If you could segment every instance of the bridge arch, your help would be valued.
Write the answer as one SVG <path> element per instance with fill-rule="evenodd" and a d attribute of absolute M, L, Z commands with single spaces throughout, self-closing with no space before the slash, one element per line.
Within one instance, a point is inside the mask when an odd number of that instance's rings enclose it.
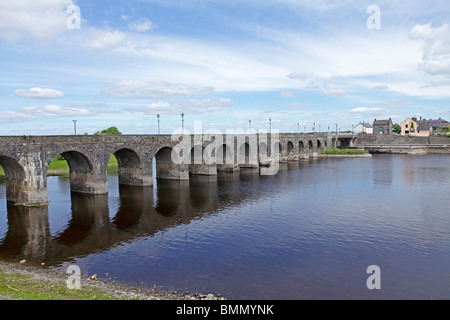
<path fill-rule="evenodd" d="M 212 156 L 207 154 L 205 146 L 201 145 L 202 144 L 198 144 L 193 146 L 190 150 L 190 155 L 188 158 L 190 159 L 189 168 L 189 174 L 198 175 L 217 175 L 217 168 L 215 163 L 210 163 L 215 161 L 210 161 Z M 206 157 L 207 163 L 205 160 Z"/>
<path fill-rule="evenodd" d="M 0 166 L 4 169 L 6 181 L 6 198 L 8 202 L 19 203 L 26 203 L 28 199 L 24 199 L 24 191 L 26 183 L 25 181 L 26 175 L 24 167 L 20 163 L 19 161 L 15 159 L 8 156 L 0 155 Z"/>
<path fill-rule="evenodd" d="M 289 155 L 294 152 L 294 146 L 292 142 L 293 141 L 288 141 L 287 144 L 287 154 Z"/>
<path fill-rule="evenodd" d="M 143 167 L 141 158 L 137 152 L 130 148 L 120 148 L 111 153 L 116 157 L 117 161 L 119 181 L 119 185 L 144 185 L 143 178 Z M 106 166 L 108 166 L 108 162 L 110 158 L 106 159 Z"/>
<path fill-rule="evenodd" d="M 116 158 L 117 158 L 119 169 L 120 167 L 125 168 L 137 168 L 141 167 L 141 160 L 138 154 L 133 150 L 129 148 L 122 148 L 117 150 L 113 153 Z"/>
<path fill-rule="evenodd" d="M 189 180 L 189 165 L 182 163 L 175 163 L 172 159 L 172 154 L 173 148 L 169 146 L 166 146 L 159 148 L 155 155 L 156 173 L 156 179 L 181 180 Z"/>
<path fill-rule="evenodd" d="M 190 149 L 190 165 L 195 165 L 193 164 L 200 165 L 204 163 L 205 147 L 202 145 L 199 144 L 194 146 Z"/>
<path fill-rule="evenodd" d="M 104 176 L 99 172 L 94 169 L 93 163 L 86 153 L 76 150 L 67 150 L 62 152 L 56 152 L 48 158 L 44 167 L 44 180 L 46 186 L 46 177 L 49 172 L 49 166 L 54 159 L 60 155 L 66 160 L 69 167 L 70 183 L 70 188 L 71 192 L 77 192 L 97 194 L 107 194 L 107 187 L 106 172 Z"/>
<path fill-rule="evenodd" d="M 25 170 L 23 166 L 16 159 L 6 156 L 0 155 L 0 166 L 2 166 L 5 172 L 5 175 L 6 179 L 21 179 L 21 180 L 25 179 Z"/>
<path fill-rule="evenodd" d="M 274 147 L 274 151 L 277 152 L 280 158 L 283 156 L 283 148 L 280 142 L 275 142 Z"/>
<path fill-rule="evenodd" d="M 320 140 L 318 138 L 317 143 L 317 148 L 319 151 L 322 146 L 322 144 Z"/>
<path fill-rule="evenodd" d="M 259 151 L 258 154 L 259 157 L 266 157 L 270 156 L 270 149 L 267 144 L 266 142 L 260 142 L 258 146 Z"/>
<path fill-rule="evenodd" d="M 250 146 L 248 142 L 245 142 L 240 145 L 239 152 L 240 156 L 244 158 L 245 162 L 248 163 L 250 155 Z"/>
<path fill-rule="evenodd" d="M 309 140 L 308 143 L 308 148 L 311 153 L 314 149 L 314 146 L 312 140 Z"/>
<path fill-rule="evenodd" d="M 225 143 L 223 143 L 216 148 L 215 157 L 216 157 L 217 171 L 225 171 L 229 172 L 238 171 L 239 168 L 235 160 L 235 155 L 232 149 L 229 144 Z M 234 149 L 234 144 L 233 147 Z"/>
<path fill-rule="evenodd" d="M 160 164 L 169 163 L 173 163 L 171 156 L 171 155 L 173 148 L 168 146 L 164 146 L 159 149 L 158 150 L 155 155 L 156 162 Z"/>
<path fill-rule="evenodd" d="M 305 150 L 304 142 L 300 140 L 299 143 L 299 153 L 303 153 Z"/>
<path fill-rule="evenodd" d="M 242 167 L 245 167 L 250 165 L 251 155 L 252 154 L 254 150 L 251 150 L 251 147 L 249 142 L 246 141 L 242 143 L 241 144 L 239 148 L 238 160 L 238 164 Z"/>
<path fill-rule="evenodd" d="M 69 169 L 71 173 L 81 173 L 85 174 L 93 172 L 93 167 L 92 163 L 88 157 L 84 153 L 73 150 L 69 151 L 65 151 L 59 154 L 59 155 L 63 156 L 69 165 Z M 58 155 L 50 159 L 45 168 L 46 174 L 49 166 L 52 160 L 57 157 Z"/>

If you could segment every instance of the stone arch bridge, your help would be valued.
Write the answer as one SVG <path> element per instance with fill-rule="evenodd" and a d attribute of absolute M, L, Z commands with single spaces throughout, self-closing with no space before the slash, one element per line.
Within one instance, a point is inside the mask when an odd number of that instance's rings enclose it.
<path fill-rule="evenodd" d="M 190 174 L 207 175 L 215 175 L 221 171 L 235 172 L 244 167 L 255 168 L 275 167 L 280 161 L 293 161 L 315 157 L 328 146 L 331 146 L 331 135 L 325 134 L 247 134 L 239 135 L 217 135 L 213 136 L 195 135 L 183 136 L 163 135 L 89 135 L 77 136 L 0 136 L 0 164 L 5 170 L 7 201 L 18 205 L 39 206 L 48 204 L 47 191 L 47 170 L 54 157 L 61 155 L 67 160 L 70 170 L 70 181 L 71 191 L 93 194 L 108 194 L 107 169 L 109 158 L 114 154 L 118 161 L 119 184 L 128 185 L 153 186 L 153 165 L 155 159 L 156 179 L 188 180 Z M 270 174 L 275 174 L 277 170 L 272 170 Z"/>

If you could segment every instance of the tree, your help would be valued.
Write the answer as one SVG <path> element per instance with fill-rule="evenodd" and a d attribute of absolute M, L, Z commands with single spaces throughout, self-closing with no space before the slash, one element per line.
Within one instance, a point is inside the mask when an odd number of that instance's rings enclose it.
<path fill-rule="evenodd" d="M 401 133 L 401 126 L 398 124 L 394 124 L 393 127 L 393 131 L 398 132 L 396 133 Z"/>
<path fill-rule="evenodd" d="M 119 135 L 123 134 L 116 128 L 118 127 L 112 126 L 107 129 L 100 131 L 95 132 L 94 135 Z"/>

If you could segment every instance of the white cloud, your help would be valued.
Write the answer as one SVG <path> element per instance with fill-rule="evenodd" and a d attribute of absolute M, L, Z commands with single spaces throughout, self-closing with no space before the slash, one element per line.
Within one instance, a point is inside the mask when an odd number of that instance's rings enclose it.
<path fill-rule="evenodd" d="M 433 28 L 430 22 L 429 24 L 419 25 L 419 24 L 414 26 L 411 30 L 409 35 L 412 39 L 431 40 L 433 41 L 440 38 L 444 38 L 448 37 L 449 29 L 448 25 L 446 24 L 438 28 Z"/>
<path fill-rule="evenodd" d="M 41 40 L 47 40 L 67 30 L 66 22 L 67 18 L 67 7 L 73 4 L 72 0 L 49 0 L 41 1 L 19 0 L 10 1 L 2 0 L 0 7 L 0 38 L 9 41 L 15 41 L 21 39 L 26 34 Z"/>
<path fill-rule="evenodd" d="M 344 96 L 348 93 L 346 89 L 338 87 L 332 87 L 328 85 L 325 85 L 324 87 L 323 94 L 329 96 Z"/>
<path fill-rule="evenodd" d="M 37 106 L 29 107 L 25 107 L 15 111 L 0 111 L 0 119 L 5 119 L 1 122 L 13 121 L 11 122 L 17 121 L 43 119 L 56 118 L 74 116 L 88 116 L 92 114 L 89 110 L 81 108 L 65 107 L 55 105 Z"/>
<path fill-rule="evenodd" d="M 198 114 L 203 112 L 220 111 L 220 107 L 228 106 L 232 106 L 233 104 L 232 100 L 228 98 L 220 98 L 214 97 L 209 99 L 199 100 L 195 99 L 189 100 L 180 100 L 167 102 L 159 101 L 140 107 L 147 113 L 154 114 L 158 113 L 173 114 L 178 114 L 182 112 L 193 114 Z"/>
<path fill-rule="evenodd" d="M 285 106 L 288 108 L 304 108 L 308 106 L 308 105 L 300 103 L 291 103 Z"/>
<path fill-rule="evenodd" d="M 153 81 L 131 80 L 124 80 L 126 81 L 121 81 L 113 85 L 112 87 L 102 90 L 103 94 L 114 97 L 135 98 L 145 98 L 158 99 L 176 96 L 193 96 L 206 95 L 212 92 L 212 88 L 202 87 L 204 88 L 185 86 L 164 81 Z"/>
<path fill-rule="evenodd" d="M 64 96 L 64 93 L 61 91 L 53 89 L 34 87 L 35 88 L 26 89 L 14 90 L 14 95 L 24 98 L 40 98 L 44 99 L 49 98 L 60 98 Z"/>
<path fill-rule="evenodd" d="M 195 100 L 181 101 L 178 103 L 182 106 L 190 107 L 205 108 L 217 108 L 214 110 L 218 110 L 217 107 L 230 106 L 234 104 L 230 98 L 222 98 L 212 97 L 214 98 L 210 98 L 202 100 Z"/>
<path fill-rule="evenodd" d="M 180 111 L 180 107 L 172 103 L 159 101 L 153 103 L 142 106 L 141 108 L 145 113 L 150 114 L 164 113 L 165 114 L 172 114 L 179 113 Z"/>
<path fill-rule="evenodd" d="M 421 89 L 435 87 L 450 86 L 450 80 L 443 80 L 439 81 L 432 81 L 429 83 L 420 87 Z"/>
<path fill-rule="evenodd" d="M 144 18 L 134 22 L 130 22 L 128 26 L 129 28 L 129 29 L 140 32 L 145 32 L 151 30 L 155 28 L 155 25 L 149 20 L 145 18 Z"/>
<path fill-rule="evenodd" d="M 91 29 L 91 37 L 92 37 L 89 41 L 88 48 L 95 50 L 106 50 L 113 49 L 121 45 L 125 42 L 126 38 L 126 34 L 118 30 L 113 31 L 107 30 Z"/>
<path fill-rule="evenodd" d="M 373 86 L 373 90 L 380 91 L 387 90 L 390 88 L 386 85 L 378 85 L 374 87 Z"/>
<path fill-rule="evenodd" d="M 302 81 L 307 79 L 310 77 L 305 73 L 293 72 L 289 74 L 288 77 L 292 79 L 297 79 Z"/>
<path fill-rule="evenodd" d="M 363 107 L 359 107 L 351 110 L 351 113 L 356 113 L 374 115 L 384 115 L 390 113 L 390 111 L 386 109 L 382 108 L 375 108 Z"/>
<path fill-rule="evenodd" d="M 282 96 L 280 97 L 287 98 L 291 98 L 295 97 L 295 93 L 293 91 L 287 90 L 282 90 L 280 94 Z"/>
<path fill-rule="evenodd" d="M 316 90 L 321 88 L 319 84 L 314 80 L 310 79 L 305 86 L 305 89 L 310 90 Z"/>
<path fill-rule="evenodd" d="M 433 75 L 450 75 L 450 29 L 447 23 L 438 28 L 433 28 L 430 23 L 423 25 L 417 25 L 412 28 L 409 34 L 409 38 L 416 40 L 423 40 L 423 55 L 420 65 L 426 73 Z"/>
<path fill-rule="evenodd" d="M 391 106 L 399 106 L 410 105 L 414 105 L 414 103 L 410 102 L 405 99 L 400 99 L 396 100 L 389 100 L 382 102 L 376 103 L 376 105 Z"/>

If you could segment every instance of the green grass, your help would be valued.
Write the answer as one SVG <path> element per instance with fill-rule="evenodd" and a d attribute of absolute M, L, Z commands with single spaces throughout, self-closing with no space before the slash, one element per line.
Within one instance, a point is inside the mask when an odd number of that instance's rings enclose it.
<path fill-rule="evenodd" d="M 70 170 L 69 171 L 69 166 L 66 160 L 62 160 L 58 159 L 60 157 L 56 157 L 50 164 L 48 168 L 49 174 L 56 175 L 68 175 Z M 117 168 L 117 164 L 118 164 L 116 157 L 113 155 L 110 159 L 108 163 L 108 172 L 113 172 L 118 169 Z M 5 174 L 4 170 L 0 165 L 0 176 L 4 176 Z"/>
<path fill-rule="evenodd" d="M 15 273 L 6 273 L 0 270 L 0 295 L 5 295 L 14 299 L 35 300 L 116 300 L 113 296 L 104 293 L 92 287 L 82 286 L 81 289 L 69 289 L 65 284 L 55 284 L 40 280 L 34 279 L 26 275 Z"/>
<path fill-rule="evenodd" d="M 365 154 L 369 152 L 365 150 L 353 149 L 341 149 L 333 148 L 329 149 L 330 148 L 326 149 L 324 153 L 327 154 Z"/>

